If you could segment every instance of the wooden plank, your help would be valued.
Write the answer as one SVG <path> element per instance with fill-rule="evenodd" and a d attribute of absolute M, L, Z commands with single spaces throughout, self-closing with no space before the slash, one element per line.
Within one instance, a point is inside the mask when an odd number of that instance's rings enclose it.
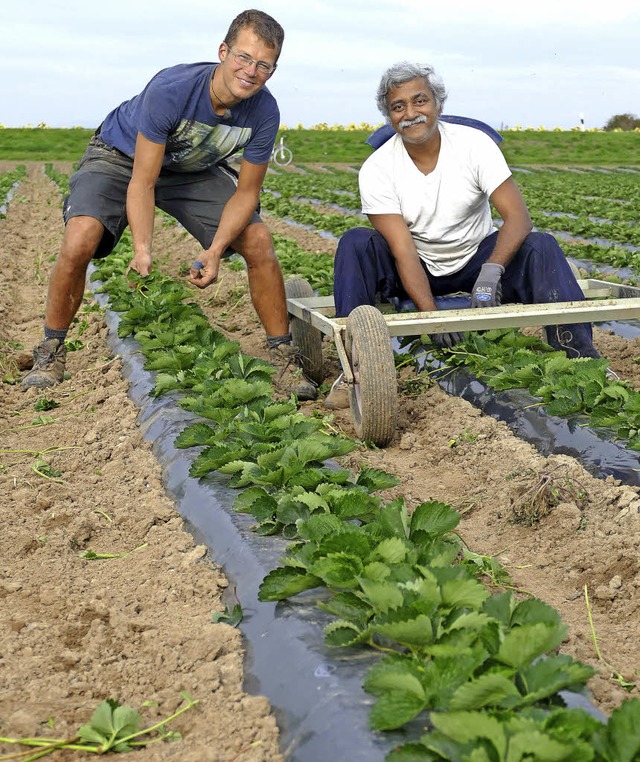
<path fill-rule="evenodd" d="M 640 319 L 640 288 L 620 285 L 594 279 L 578 281 L 588 297 L 582 301 L 521 305 L 510 304 L 492 308 L 445 310 L 424 312 L 386 313 L 387 305 L 380 305 L 391 336 L 405 336 L 452 331 L 483 330 L 494 328 L 554 325 L 584 322 L 603 322 L 611 320 Z M 329 336 L 343 331 L 347 318 L 336 318 L 333 296 L 293 298 L 287 299 L 289 312 Z M 615 295 L 622 298 L 600 298 Z"/>
<path fill-rule="evenodd" d="M 505 305 L 498 307 L 477 309 L 445 310 L 431 312 L 398 314 L 385 317 L 391 336 L 401 336 L 454 331 L 483 330 L 495 328 L 554 325 L 587 322 L 602 322 L 611 320 L 640 319 L 640 299 L 618 299 L 599 302 L 579 301 L 532 305 Z"/>

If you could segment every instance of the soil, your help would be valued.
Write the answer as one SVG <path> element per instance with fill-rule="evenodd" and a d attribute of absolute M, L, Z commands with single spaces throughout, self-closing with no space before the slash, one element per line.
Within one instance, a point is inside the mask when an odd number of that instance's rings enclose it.
<path fill-rule="evenodd" d="M 243 693 L 243 646 L 240 632 L 227 624 L 211 623 L 211 612 L 224 610 L 221 595 L 229 583 L 205 547 L 196 545 L 163 489 L 161 469 L 140 433 L 119 358 L 109 355 L 103 314 L 92 310 L 89 295 L 69 338 L 81 336 L 85 348 L 68 354 L 69 380 L 44 394 L 32 389 L 23 394 L 16 383 L 29 361 L 25 351 L 40 340 L 48 274 L 62 236 L 59 192 L 39 164 L 32 164 L 0 224 L 0 371 L 3 380 L 0 407 L 0 515 L 4 530 L 0 536 L 0 736 L 72 735 L 102 699 L 113 698 L 141 709 L 149 725 L 177 710 L 185 690 L 200 703 L 170 724 L 183 735 L 179 742 L 158 744 L 136 754 L 142 760 L 281 760 L 277 725 L 267 698 Z M 638 692 L 640 595 L 640 494 L 637 488 L 589 475 L 578 462 L 567 456 L 544 457 L 500 423 L 431 383 L 404 385 L 410 371 L 402 371 L 398 435 L 385 450 L 361 448 L 341 460 L 354 471 L 367 464 L 395 473 L 402 482 L 387 495 L 403 494 L 411 509 L 426 499 L 446 502 L 461 510 L 460 535 L 474 552 L 496 557 L 504 565 L 516 590 L 542 598 L 559 611 L 570 632 L 561 650 L 595 667 L 598 674 L 589 682 L 593 704 L 605 714 Z M 247 354 L 266 357 L 265 337 L 249 300 L 246 275 L 224 266 L 218 284 L 194 294 L 211 323 L 238 342 Z M 155 226 L 156 267 L 177 279 L 198 255 L 198 245 L 176 226 Z M 640 389 L 640 339 L 629 340 L 595 329 L 595 344 L 614 370 Z M 334 253 L 336 242 L 265 216 L 270 229 L 294 239 L 309 251 Z M 330 423 L 348 436 L 355 436 L 349 411 L 334 411 Z M 330 343 L 325 344 L 328 382 L 340 368 Z M 43 395 L 60 405 L 47 412 L 34 410 Z M 301 410 L 329 414 L 320 401 L 302 403 Z M 104 560 L 85 560 L 87 550 L 123 556 Z M 598 659 L 590 626 L 585 588 L 601 655 Z M 78 752 L 60 752 L 58 759 L 80 759 Z M 531 495 L 538 489 L 539 500 L 532 506 Z"/>

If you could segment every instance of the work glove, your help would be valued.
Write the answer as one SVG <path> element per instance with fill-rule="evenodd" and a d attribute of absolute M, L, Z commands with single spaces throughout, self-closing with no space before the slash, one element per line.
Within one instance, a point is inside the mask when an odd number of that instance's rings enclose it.
<path fill-rule="evenodd" d="M 486 263 L 482 265 L 480 272 L 471 292 L 471 308 L 478 308 L 498 306 L 501 304 L 502 289 L 501 286 L 501 278 L 504 272 L 504 267 L 496 263 Z"/>
<path fill-rule="evenodd" d="M 450 349 L 458 343 L 464 340 L 466 334 L 458 332 L 451 332 L 447 333 L 430 334 L 431 339 L 439 348 Z"/>

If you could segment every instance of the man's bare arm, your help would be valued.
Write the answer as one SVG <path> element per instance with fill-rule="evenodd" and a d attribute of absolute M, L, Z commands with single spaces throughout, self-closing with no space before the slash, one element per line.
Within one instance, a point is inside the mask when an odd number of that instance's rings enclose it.
<path fill-rule="evenodd" d="M 437 309 L 431 290 L 427 276 L 423 268 L 414 242 L 405 220 L 398 214 L 370 214 L 369 219 L 374 228 L 384 237 L 394 258 L 400 279 L 407 293 L 419 311 L 431 311 Z"/>
<path fill-rule="evenodd" d="M 200 270 L 192 270 L 189 281 L 200 288 L 204 288 L 217 280 L 221 257 L 230 245 L 237 239 L 247 226 L 258 205 L 261 188 L 268 167 L 268 163 L 257 165 L 243 160 L 241 166 L 236 190 L 224 207 L 218 229 L 209 248 L 203 252 L 199 259 L 203 266 Z"/>
<path fill-rule="evenodd" d="M 152 264 L 152 244 L 155 210 L 155 185 L 162 166 L 165 148 L 164 144 L 153 143 L 138 133 L 131 181 L 128 187 L 126 206 L 128 220 L 133 239 L 134 255 L 128 266 L 143 275 L 149 274 Z"/>

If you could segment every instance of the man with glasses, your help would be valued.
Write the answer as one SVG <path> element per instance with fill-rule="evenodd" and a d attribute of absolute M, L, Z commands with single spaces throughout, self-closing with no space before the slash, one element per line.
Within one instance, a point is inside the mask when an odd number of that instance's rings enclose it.
<path fill-rule="evenodd" d="M 285 371 L 298 364 L 297 349 L 291 345 L 283 280 L 269 231 L 258 214 L 259 195 L 280 123 L 278 104 L 264 85 L 275 71 L 284 38 L 283 28 L 270 16 L 258 10 L 245 10 L 235 18 L 218 50 L 219 63 L 180 64 L 163 70 L 153 77 L 141 93 L 112 110 L 98 128 L 70 182 L 70 193 L 64 204 L 65 232 L 60 255 L 51 273 L 45 318 L 44 339 L 34 350 L 34 367 L 22 380 L 22 389 L 51 387 L 63 380 L 66 359 L 65 336 L 83 297 L 88 261 L 110 254 L 128 224 L 131 229 L 134 252 L 129 267 L 144 276 L 151 272 L 155 206 L 172 215 L 200 242 L 204 250 L 190 270 L 189 282 L 202 289 L 217 280 L 221 257 L 236 251 L 246 260 L 252 303 L 266 332 L 270 358 L 280 371 L 275 378 L 283 391 L 293 391 L 302 399 L 316 398 L 314 385 Z M 243 156 L 239 173 L 233 172 L 225 160 L 242 150 Z"/>

